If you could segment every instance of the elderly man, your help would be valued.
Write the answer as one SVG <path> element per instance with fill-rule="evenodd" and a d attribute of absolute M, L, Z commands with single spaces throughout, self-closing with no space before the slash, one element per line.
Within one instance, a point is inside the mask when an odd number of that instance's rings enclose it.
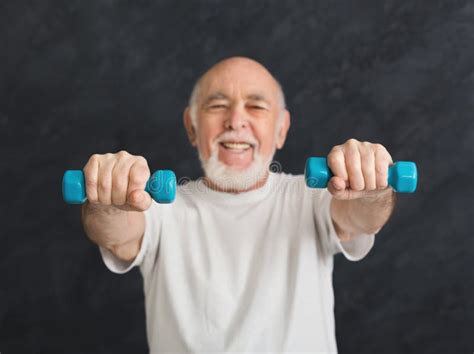
<path fill-rule="evenodd" d="M 144 282 L 148 342 L 151 352 L 336 352 L 332 284 L 333 254 L 341 252 L 350 260 L 362 259 L 373 246 L 374 236 L 387 221 L 393 209 L 394 193 L 387 183 L 387 170 L 393 159 L 382 145 L 352 140 L 333 148 L 328 156 L 328 163 L 334 174 L 326 190 L 306 189 L 303 177 L 268 171 L 275 150 L 283 148 L 290 124 L 290 113 L 286 110 L 283 92 L 277 81 L 262 65 L 248 58 L 233 57 L 216 64 L 197 81 L 184 114 L 184 124 L 191 144 L 196 147 L 206 177 L 179 187 L 175 203 L 166 205 L 155 204 L 144 190 L 150 172 L 145 159 L 122 151 L 115 154 L 93 155 L 84 168 L 88 202 L 82 206 L 83 226 L 89 238 L 99 246 L 105 264 L 114 273 L 124 273 L 139 265 Z"/>

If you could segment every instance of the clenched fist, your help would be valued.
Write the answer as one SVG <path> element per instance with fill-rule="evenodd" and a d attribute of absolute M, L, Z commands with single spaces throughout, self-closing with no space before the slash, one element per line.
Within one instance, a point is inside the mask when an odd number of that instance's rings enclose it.
<path fill-rule="evenodd" d="M 392 158 L 384 146 L 367 142 L 361 142 L 355 139 L 350 139 L 343 144 L 334 146 L 327 157 L 328 166 L 334 174 L 328 184 L 328 190 L 336 199 L 345 200 L 356 199 L 388 192 L 388 168 L 393 162 Z"/>
<path fill-rule="evenodd" d="M 83 169 L 85 181 L 88 202 L 94 205 L 112 206 L 125 211 L 143 211 L 149 208 L 152 202 L 150 196 L 145 190 L 146 183 L 150 176 L 150 171 L 146 159 L 141 156 L 134 156 L 125 151 L 121 151 L 117 153 L 97 154 L 92 155 Z"/>

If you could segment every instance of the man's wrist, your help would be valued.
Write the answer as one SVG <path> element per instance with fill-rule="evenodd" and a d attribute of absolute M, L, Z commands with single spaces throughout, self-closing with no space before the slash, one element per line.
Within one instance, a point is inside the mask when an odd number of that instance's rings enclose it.
<path fill-rule="evenodd" d="M 390 187 L 385 190 L 370 194 L 365 197 L 349 201 L 348 210 L 348 216 L 351 220 L 351 224 L 356 226 L 357 229 L 362 233 L 369 234 L 373 234 L 378 232 L 386 222 L 390 216 L 394 207 L 396 193 Z"/>
<path fill-rule="evenodd" d="M 349 200 L 341 200 L 333 198 L 331 202 L 331 216 L 336 233 L 341 241 L 349 241 L 355 236 L 362 234 L 374 234 L 380 231 L 382 227 L 388 219 L 392 212 L 395 201 L 395 193 L 391 188 L 371 194 L 361 198 Z"/>
<path fill-rule="evenodd" d="M 117 245 L 111 245 L 104 247 L 113 253 L 115 257 L 125 262 L 130 262 L 134 260 L 138 254 L 140 250 L 142 241 L 143 239 L 143 235 L 140 239 L 133 240 L 123 244 Z"/>

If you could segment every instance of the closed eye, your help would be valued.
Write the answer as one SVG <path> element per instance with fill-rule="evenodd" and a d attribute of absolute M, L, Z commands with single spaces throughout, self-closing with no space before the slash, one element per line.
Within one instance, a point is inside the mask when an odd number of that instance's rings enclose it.
<path fill-rule="evenodd" d="M 226 106 L 224 105 L 213 105 L 208 108 L 226 108 Z"/>
<path fill-rule="evenodd" d="M 254 106 L 256 105 L 250 107 L 254 109 L 264 110 L 267 108 L 260 106 Z"/>

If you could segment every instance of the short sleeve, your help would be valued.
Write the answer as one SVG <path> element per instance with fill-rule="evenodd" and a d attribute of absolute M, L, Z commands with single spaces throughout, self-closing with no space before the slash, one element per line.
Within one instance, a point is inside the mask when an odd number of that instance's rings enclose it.
<path fill-rule="evenodd" d="M 350 241 L 341 241 L 335 230 L 330 211 L 330 204 L 333 196 L 325 189 L 316 191 L 318 192 L 315 198 L 315 217 L 319 235 L 324 248 L 326 250 L 326 254 L 333 255 L 341 252 L 349 261 L 358 261 L 364 258 L 370 251 L 374 244 L 375 234 L 362 234 L 355 236 Z"/>
<path fill-rule="evenodd" d="M 144 212 L 145 220 L 145 230 L 139 252 L 133 261 L 127 262 L 119 259 L 109 250 L 101 246 L 99 248 L 103 262 L 110 271 L 117 274 L 122 274 L 126 273 L 136 266 L 140 266 L 144 263 L 145 259 L 155 254 L 158 246 L 160 231 L 159 229 L 160 225 L 159 205 L 152 201 L 151 207 Z"/>

